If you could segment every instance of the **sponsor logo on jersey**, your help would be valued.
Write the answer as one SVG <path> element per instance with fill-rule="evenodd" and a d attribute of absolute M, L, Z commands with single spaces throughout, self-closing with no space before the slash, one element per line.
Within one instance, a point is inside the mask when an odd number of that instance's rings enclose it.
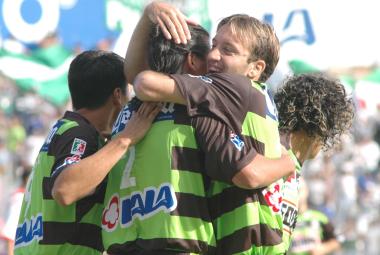
<path fill-rule="evenodd" d="M 279 213 L 280 211 L 281 206 L 282 202 L 282 196 L 280 188 L 280 184 L 275 183 L 273 187 L 271 186 L 267 188 L 262 191 L 265 199 L 268 205 L 272 210 L 275 213 Z"/>
<path fill-rule="evenodd" d="M 290 233 L 294 230 L 296 223 L 298 212 L 297 207 L 289 202 L 285 200 L 283 200 L 281 211 L 283 219 L 284 229 Z"/>
<path fill-rule="evenodd" d="M 286 180 L 283 185 L 282 192 L 283 197 L 281 211 L 283 219 L 284 226 L 284 230 L 290 233 L 292 233 L 296 224 L 297 217 L 298 213 L 298 209 L 297 207 L 299 196 L 299 175 L 296 171 L 289 176 Z"/>
<path fill-rule="evenodd" d="M 71 154 L 78 155 L 83 155 L 85 151 L 87 143 L 83 140 L 78 138 L 75 138 L 73 142 L 73 144 L 71 150 Z"/>
<path fill-rule="evenodd" d="M 107 206 L 103 212 L 102 223 L 102 227 L 108 232 L 113 231 L 118 223 L 124 228 L 130 226 L 136 218 L 143 220 L 151 217 L 161 211 L 168 213 L 174 210 L 177 206 L 177 201 L 174 190 L 170 184 L 164 183 L 157 188 L 153 187 L 148 187 L 142 192 L 135 192 L 128 196 L 124 197 L 119 200 L 117 195 L 113 195 L 109 201 Z"/>
<path fill-rule="evenodd" d="M 61 166 L 65 166 L 70 165 L 76 163 L 80 161 L 81 157 L 80 155 L 72 155 L 72 156 L 65 158 L 64 164 Z"/>
<path fill-rule="evenodd" d="M 28 245 L 34 240 L 41 240 L 43 237 L 43 222 L 42 215 L 40 212 L 36 217 L 32 217 L 30 220 L 26 220 L 21 224 L 18 225 L 16 232 L 15 244 L 15 248 L 16 248 Z"/>
<path fill-rule="evenodd" d="M 244 143 L 240 137 L 236 134 L 231 131 L 230 134 L 230 140 L 239 151 L 241 151 L 245 144 Z"/>
<path fill-rule="evenodd" d="M 111 198 L 108 205 L 104 210 L 102 216 L 102 228 L 108 232 L 110 232 L 114 230 L 118 222 L 119 218 L 119 196 L 115 193 Z"/>

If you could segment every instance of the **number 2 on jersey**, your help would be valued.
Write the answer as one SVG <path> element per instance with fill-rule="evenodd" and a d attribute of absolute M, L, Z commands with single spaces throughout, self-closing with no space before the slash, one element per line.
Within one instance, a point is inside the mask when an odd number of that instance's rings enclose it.
<path fill-rule="evenodd" d="M 135 146 L 131 146 L 129 149 L 129 157 L 125 168 L 123 172 L 122 181 L 121 179 L 120 189 L 125 189 L 131 187 L 136 186 L 136 181 L 135 177 L 130 177 L 131 172 L 132 168 L 135 158 Z"/>

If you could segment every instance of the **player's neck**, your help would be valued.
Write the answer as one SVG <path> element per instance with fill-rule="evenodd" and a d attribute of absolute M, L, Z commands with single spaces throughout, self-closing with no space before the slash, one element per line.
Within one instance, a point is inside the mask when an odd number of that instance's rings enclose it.
<path fill-rule="evenodd" d="M 302 164 L 311 157 L 313 147 L 311 146 L 313 142 L 313 138 L 309 137 L 308 137 L 306 133 L 302 131 L 296 131 L 298 132 L 293 132 L 291 135 L 290 142 L 290 146 L 294 154 L 300 162 Z"/>
<path fill-rule="evenodd" d="M 88 120 L 95 128 L 98 132 L 101 135 L 110 133 L 112 128 L 113 123 L 112 119 L 112 115 L 109 108 L 105 107 L 101 107 L 93 110 L 91 109 L 83 108 L 77 111 L 80 114 Z"/>

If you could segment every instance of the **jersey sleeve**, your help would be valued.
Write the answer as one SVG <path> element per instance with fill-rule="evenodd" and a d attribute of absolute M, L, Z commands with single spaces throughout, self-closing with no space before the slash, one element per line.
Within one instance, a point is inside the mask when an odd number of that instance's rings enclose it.
<path fill-rule="evenodd" d="M 170 75 L 175 81 L 180 92 L 186 101 L 188 113 L 191 116 L 202 116 L 209 115 L 222 121 L 233 129 L 239 128 L 234 124 L 242 122 L 246 114 L 250 100 L 250 91 L 251 81 L 245 76 L 221 73 L 217 74 L 211 74 L 207 76 L 177 75 Z"/>
<path fill-rule="evenodd" d="M 257 153 L 257 152 L 250 143 L 242 138 L 223 123 L 211 117 L 196 117 L 192 119 L 192 124 L 195 128 L 195 132 L 198 145 L 205 155 L 205 171 L 208 176 L 215 180 L 221 181 L 232 184 L 232 177 L 240 171 L 240 170 L 251 162 Z"/>
<path fill-rule="evenodd" d="M 98 142 L 98 137 L 96 131 L 89 132 L 88 128 L 80 126 L 78 126 L 68 130 L 62 134 L 56 136 L 52 142 L 51 149 L 50 153 L 55 157 L 55 161 L 51 171 L 52 183 L 54 183 L 54 181 L 61 172 L 69 166 L 76 163 L 85 158 L 93 154 L 97 151 L 99 147 Z"/>

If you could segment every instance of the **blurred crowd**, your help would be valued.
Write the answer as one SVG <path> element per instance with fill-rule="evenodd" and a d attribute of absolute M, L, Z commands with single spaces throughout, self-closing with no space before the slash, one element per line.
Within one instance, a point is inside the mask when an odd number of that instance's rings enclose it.
<path fill-rule="evenodd" d="M 63 109 L 59 109 L 36 94 L 32 92 L 21 92 L 14 82 L 0 74 L 0 204 L 0 235 L 1 239 L 0 248 L 0 254 L 6 254 L 7 239 L 11 238 L 8 227 L 17 215 L 21 202 L 18 195 L 26 185 L 25 181 L 31 170 L 37 155 L 48 131 L 51 126 L 53 121 L 60 115 Z"/>
<path fill-rule="evenodd" d="M 355 122 L 351 134 L 345 138 L 341 146 L 332 151 L 321 153 L 318 158 L 305 164 L 303 168 L 303 175 L 309 188 L 309 206 L 326 214 L 334 225 L 338 238 L 342 245 L 342 249 L 335 254 L 378 254 L 380 248 L 380 102 L 380 98 L 376 114 L 368 114 L 362 109 L 358 108 Z M 22 180 L 31 170 L 39 150 L 52 124 L 67 109 L 69 104 L 59 107 L 49 102 L 36 93 L 29 91 L 20 90 L 16 83 L 0 73 L 0 233 L 2 238 L 0 244 L 0 254 L 5 254 L 7 237 L 5 231 L 8 216 L 12 213 L 11 208 L 14 201 L 14 194 L 26 184 Z M 100 44 L 102 49 L 106 49 L 109 45 Z"/>

